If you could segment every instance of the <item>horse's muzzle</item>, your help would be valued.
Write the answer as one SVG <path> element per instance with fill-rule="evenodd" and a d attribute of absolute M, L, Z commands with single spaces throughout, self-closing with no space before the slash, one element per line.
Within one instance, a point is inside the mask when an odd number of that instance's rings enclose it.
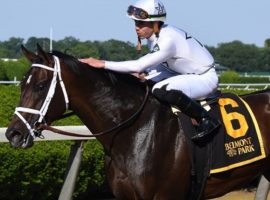
<path fill-rule="evenodd" d="M 33 146 L 33 137 L 28 133 L 29 134 L 24 134 L 20 131 L 16 129 L 8 129 L 5 134 L 10 143 L 12 147 L 17 148 L 21 147 L 24 148 L 28 148 L 32 146 Z"/>

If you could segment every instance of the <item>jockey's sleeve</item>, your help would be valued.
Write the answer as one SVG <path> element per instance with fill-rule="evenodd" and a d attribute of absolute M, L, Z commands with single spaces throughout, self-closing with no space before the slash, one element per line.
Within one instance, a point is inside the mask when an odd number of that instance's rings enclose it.
<path fill-rule="evenodd" d="M 156 66 L 161 63 L 167 61 L 167 60 L 175 55 L 176 48 L 171 39 L 167 39 L 166 41 L 160 41 L 158 42 L 159 50 L 147 54 L 136 60 L 124 61 L 117 62 L 111 61 L 105 61 L 105 69 L 113 70 L 114 71 L 131 73 L 138 72 L 143 72 L 146 68 L 154 66 Z"/>

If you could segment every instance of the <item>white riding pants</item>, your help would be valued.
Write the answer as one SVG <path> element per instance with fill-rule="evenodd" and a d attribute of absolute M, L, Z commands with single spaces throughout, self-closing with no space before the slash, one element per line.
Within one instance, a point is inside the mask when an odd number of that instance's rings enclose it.
<path fill-rule="evenodd" d="M 162 86 L 167 85 L 166 89 L 169 91 L 170 90 L 179 90 L 181 91 L 189 97 L 193 99 L 198 100 L 205 98 L 211 94 L 215 92 L 218 86 L 218 77 L 214 68 L 213 68 L 206 72 L 200 75 L 194 74 L 183 74 L 185 75 L 180 74 L 180 75 L 174 72 L 169 70 L 161 65 L 158 66 L 153 69 L 149 69 L 149 74 L 145 78 L 153 81 L 157 83 L 153 86 L 152 91 L 157 88 L 161 88 Z"/>

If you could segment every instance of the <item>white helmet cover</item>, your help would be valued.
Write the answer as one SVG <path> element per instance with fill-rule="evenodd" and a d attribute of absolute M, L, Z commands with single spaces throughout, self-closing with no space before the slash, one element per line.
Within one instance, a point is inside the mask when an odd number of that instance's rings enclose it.
<path fill-rule="evenodd" d="M 142 21 L 160 21 L 164 22 L 166 19 L 166 12 L 165 8 L 163 4 L 160 0 L 138 0 L 136 3 L 128 7 L 128 17 L 130 17 L 132 19 Z M 139 16 L 140 14 L 144 17 Z M 146 12 L 146 16 L 145 14 L 144 12 Z M 132 11 L 133 8 L 133 13 Z"/>

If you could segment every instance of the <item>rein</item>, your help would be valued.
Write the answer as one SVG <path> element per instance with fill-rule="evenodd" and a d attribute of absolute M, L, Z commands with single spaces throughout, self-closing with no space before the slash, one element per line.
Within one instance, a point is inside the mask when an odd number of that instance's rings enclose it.
<path fill-rule="evenodd" d="M 143 102 L 142 103 L 138 110 L 131 116 L 127 119 L 122 122 L 116 126 L 107 130 L 91 135 L 84 135 L 76 133 L 69 132 L 54 128 L 45 124 L 40 124 L 38 128 L 40 129 L 47 130 L 63 135 L 76 137 L 80 137 L 89 138 L 103 136 L 116 130 L 122 128 L 139 115 L 143 109 L 147 101 L 149 93 L 149 87 L 146 83 L 146 91 Z"/>

